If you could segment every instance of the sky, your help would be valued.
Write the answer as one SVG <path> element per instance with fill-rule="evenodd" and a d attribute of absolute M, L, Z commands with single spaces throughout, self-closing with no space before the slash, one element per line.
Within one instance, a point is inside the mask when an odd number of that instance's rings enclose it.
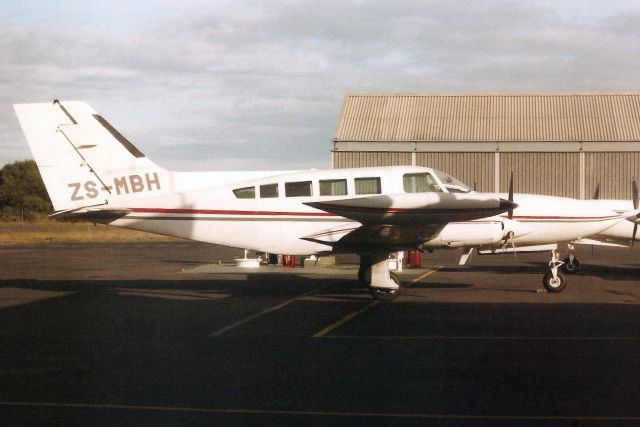
<path fill-rule="evenodd" d="M 331 147 L 344 97 L 348 93 L 567 93 L 640 92 L 640 4 L 635 1 L 496 1 L 385 1 L 344 0 L 288 1 L 120 0 L 10 1 L 0 1 L 0 165 L 31 157 L 12 108 L 13 103 L 49 102 L 54 99 L 86 101 L 158 165 L 175 170 L 258 170 L 331 168 Z"/>

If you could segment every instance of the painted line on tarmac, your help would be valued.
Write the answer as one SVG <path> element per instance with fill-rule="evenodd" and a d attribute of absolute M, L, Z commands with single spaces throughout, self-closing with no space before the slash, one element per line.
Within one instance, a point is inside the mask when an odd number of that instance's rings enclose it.
<path fill-rule="evenodd" d="M 336 322 L 326 327 L 318 332 L 311 337 L 315 338 L 320 338 L 324 337 L 329 333 L 368 311 L 375 307 L 379 304 L 379 301 L 373 301 L 363 308 L 349 314 L 343 318 Z M 439 270 L 443 266 L 435 266 L 430 269 L 426 272 L 418 276 L 410 281 L 410 286 L 416 283 L 434 273 Z"/>
<path fill-rule="evenodd" d="M 368 311 L 376 306 L 381 302 L 378 301 L 371 301 L 368 305 L 361 309 L 357 311 L 351 313 L 346 316 L 338 321 L 326 327 L 318 332 L 311 337 L 315 338 L 320 338 L 325 336 L 332 331 L 345 324 L 353 319 L 358 316 Z"/>
<path fill-rule="evenodd" d="M 449 341 L 572 341 L 577 342 L 582 341 L 586 342 L 611 341 L 621 341 L 634 342 L 640 340 L 640 337 L 618 337 L 614 336 L 594 337 L 564 337 L 560 336 L 540 337 L 516 336 L 374 336 L 341 335 L 337 336 L 331 336 L 326 338 L 338 339 L 365 340 L 404 340 Z"/>
<path fill-rule="evenodd" d="M 264 310 L 260 312 L 250 316 L 246 318 L 233 323 L 214 332 L 213 332 L 207 336 L 211 337 L 218 337 L 224 334 L 229 331 L 252 321 L 262 316 L 276 311 L 296 301 L 312 294 L 318 292 L 318 288 L 313 290 L 297 296 L 273 307 Z"/>
<path fill-rule="evenodd" d="M 494 415 L 448 414 L 426 413 L 380 412 L 351 412 L 329 411 L 297 410 L 282 410 L 231 408 L 216 408 L 194 407 L 114 404 L 84 403 L 5 401 L 0 401 L 0 407 L 50 408 L 84 409 L 156 412 L 169 412 L 199 414 L 262 415 L 307 416 L 348 417 L 362 417 L 406 418 L 454 420 L 520 421 L 640 421 L 640 415 L 626 416 L 570 416 L 544 415 L 540 416 Z"/>
<path fill-rule="evenodd" d="M 435 266 L 433 267 L 432 267 L 426 272 L 418 276 L 410 281 L 410 286 L 418 282 L 436 272 L 442 268 L 444 267 L 442 266 Z"/>

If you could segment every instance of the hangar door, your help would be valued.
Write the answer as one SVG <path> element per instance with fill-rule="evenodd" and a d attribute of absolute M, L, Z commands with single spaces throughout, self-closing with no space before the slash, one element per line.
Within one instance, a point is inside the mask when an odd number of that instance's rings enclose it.
<path fill-rule="evenodd" d="M 475 153 L 453 152 L 420 152 L 416 154 L 416 165 L 421 166 L 430 167 L 445 172 L 462 181 L 472 188 L 476 186 L 477 191 L 488 192 L 494 191 L 494 153 Z"/>
<path fill-rule="evenodd" d="M 580 160 L 578 152 L 562 153 L 545 152 L 537 153 L 509 153 L 501 152 L 500 157 L 500 192 L 508 192 L 510 175 L 513 170 L 514 182 L 514 192 L 552 195 L 579 198 L 580 194 Z"/>
<path fill-rule="evenodd" d="M 632 207 L 631 182 L 635 177 L 636 180 L 640 179 L 640 153 L 636 152 L 592 152 L 590 153 L 585 153 L 585 198 L 592 198 L 594 194 L 597 184 L 600 183 L 600 198 L 607 199 L 628 199 Z"/>

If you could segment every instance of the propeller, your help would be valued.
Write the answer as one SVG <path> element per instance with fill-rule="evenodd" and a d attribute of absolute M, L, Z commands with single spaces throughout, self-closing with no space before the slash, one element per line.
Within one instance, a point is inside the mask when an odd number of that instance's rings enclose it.
<path fill-rule="evenodd" d="M 508 231 L 504 237 L 503 254 L 510 242 L 512 247 L 515 258 L 517 259 L 517 253 L 515 244 L 514 240 L 515 234 L 513 231 Z M 509 185 L 509 189 L 508 200 L 513 204 L 513 171 L 511 171 Z M 513 208 L 508 210 L 508 219 L 511 220 L 513 219 Z"/>
<path fill-rule="evenodd" d="M 632 182 L 632 198 L 634 210 L 637 211 L 640 204 L 639 201 L 638 188 L 635 178 Z M 632 236 L 631 244 L 631 248 L 633 249 L 635 241 L 638 228 L 638 223 L 634 221 L 634 226 Z"/>
<path fill-rule="evenodd" d="M 513 171 L 511 171 L 509 185 L 509 191 L 508 200 L 511 202 L 513 202 Z M 511 219 L 513 218 L 513 208 L 508 210 L 508 218 Z"/>
<path fill-rule="evenodd" d="M 593 199 L 597 200 L 598 199 L 600 198 L 600 183 L 597 183 L 596 186 L 596 188 L 594 192 Z"/>

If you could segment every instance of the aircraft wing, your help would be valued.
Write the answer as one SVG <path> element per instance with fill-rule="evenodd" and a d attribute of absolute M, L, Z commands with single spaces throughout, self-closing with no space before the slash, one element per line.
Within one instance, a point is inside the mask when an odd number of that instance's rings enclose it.
<path fill-rule="evenodd" d="M 392 225 L 365 225 L 359 224 L 352 227 L 330 229 L 302 238 L 306 240 L 330 246 L 336 252 L 358 252 L 364 249 L 368 250 L 377 249 L 395 251 L 413 249 L 436 236 L 445 225 L 400 226 Z"/>
<path fill-rule="evenodd" d="M 515 208 L 518 205 L 510 201 L 478 193 L 446 193 L 431 192 L 427 193 L 406 193 L 390 195 L 379 195 L 357 198 L 305 203 L 309 206 L 357 221 L 365 225 L 404 225 L 423 226 L 445 225 L 450 222 L 463 221 L 491 217 Z"/>
<path fill-rule="evenodd" d="M 381 195 L 350 199 L 343 199 L 324 202 L 310 202 L 306 204 L 315 208 L 351 219 L 360 223 L 349 227 L 337 227 L 307 236 L 303 239 L 332 246 L 334 251 L 357 252 L 364 249 L 369 250 L 378 248 L 386 250 L 401 250 L 414 248 L 438 235 L 447 223 L 490 217 L 504 212 L 517 206 L 513 202 L 481 194 L 445 193 L 413 193 L 390 195 Z"/>

